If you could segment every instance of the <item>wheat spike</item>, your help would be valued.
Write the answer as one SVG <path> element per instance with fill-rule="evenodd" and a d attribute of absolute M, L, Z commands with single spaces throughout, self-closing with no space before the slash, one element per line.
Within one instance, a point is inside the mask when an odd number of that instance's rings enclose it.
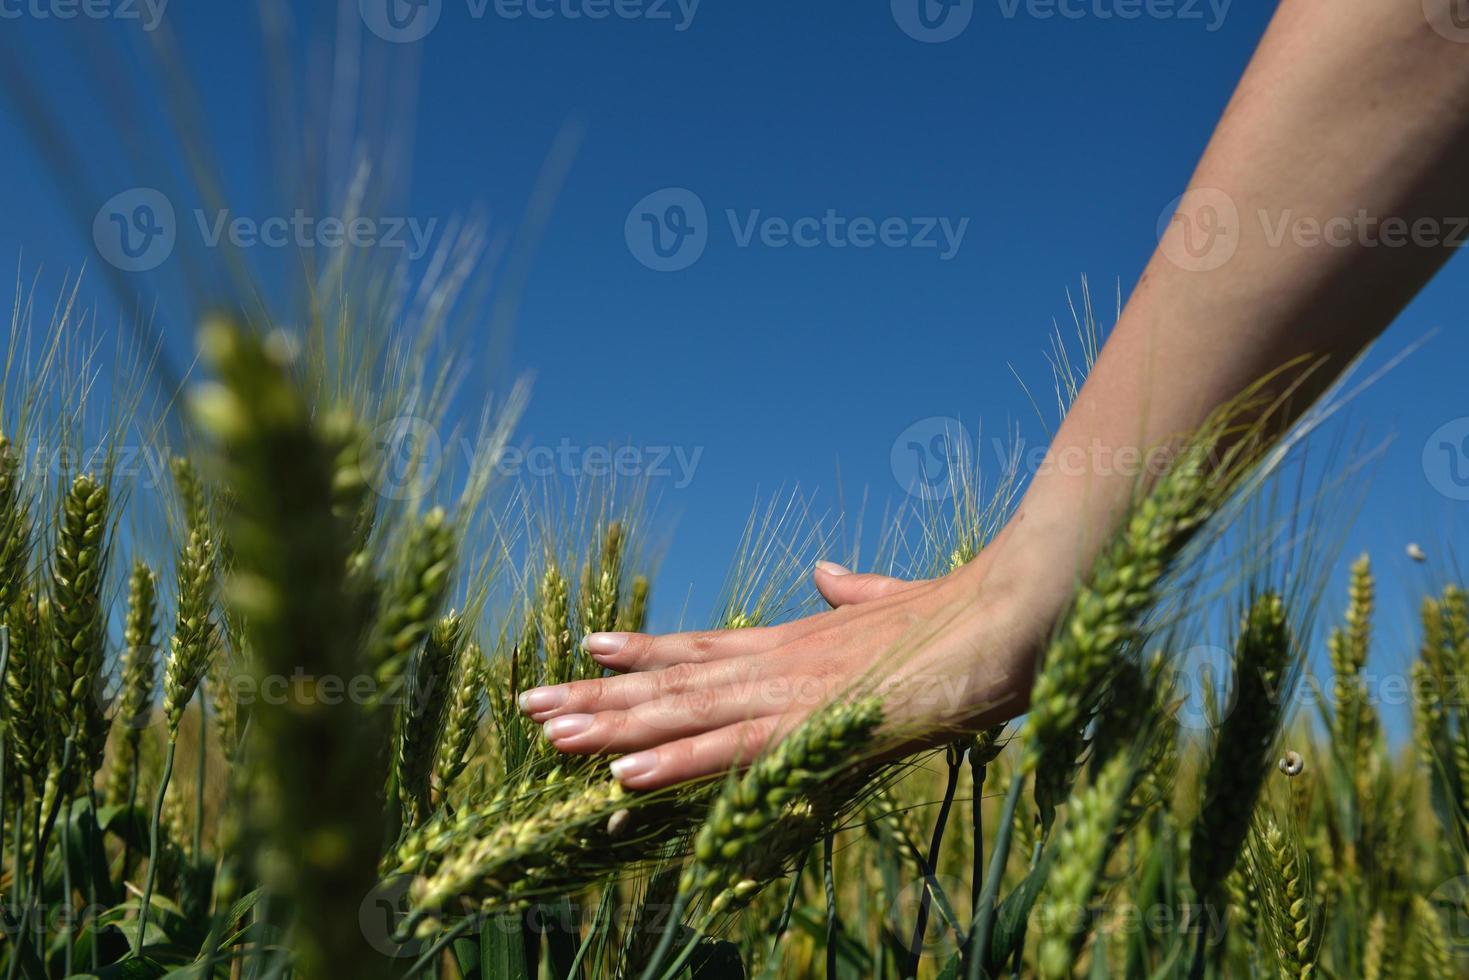
<path fill-rule="evenodd" d="M 1414 937 L 1420 975 L 1430 980 L 1452 980 L 1459 975 L 1454 968 L 1448 937 L 1438 910 L 1422 895 L 1414 895 L 1411 904 Z"/>
<path fill-rule="evenodd" d="M 5 679 L 5 716 L 7 721 L 6 736 L 10 753 L 8 761 L 15 771 L 39 781 L 45 777 L 51 733 L 47 685 L 48 652 L 45 647 L 38 604 L 34 595 L 24 595 L 8 609 L 5 621 L 9 635 L 9 664 Z"/>
<path fill-rule="evenodd" d="M 21 596 L 25 585 L 25 570 L 30 559 L 31 539 L 30 512 L 23 485 L 19 455 L 8 438 L 0 432 L 0 620 Z"/>
<path fill-rule="evenodd" d="M 1039 976 L 1047 978 L 1069 977 L 1077 954 L 1091 928 L 1091 909 L 1103 871 L 1116 841 L 1137 773 L 1136 762 L 1120 752 L 1105 763 L 1092 784 L 1073 797 L 1067 808 L 1067 818 L 1055 843 L 1057 861 L 1046 880 L 1036 913 L 1042 931 L 1037 964 Z"/>
<path fill-rule="evenodd" d="M 1191 838 L 1190 875 L 1196 891 L 1207 900 L 1213 900 L 1215 890 L 1232 868 L 1250 828 L 1250 817 L 1269 768 L 1284 712 L 1285 680 L 1295 655 L 1284 603 L 1278 594 L 1266 593 L 1258 597 L 1247 612 L 1235 648 L 1233 688 L 1227 716 L 1220 727 L 1205 780 L 1202 807 Z"/>
<path fill-rule="evenodd" d="M 107 798 L 113 805 L 126 803 L 133 787 L 140 738 L 152 712 L 157 666 L 157 583 L 154 574 L 144 562 L 136 561 L 130 575 L 121 670 L 121 688 L 116 720 L 121 727 L 121 735 L 109 770 Z"/>
<path fill-rule="evenodd" d="M 1118 536 L 1102 551 L 1071 603 L 1046 651 L 1031 694 L 1031 708 L 1022 732 L 1027 744 L 1016 779 L 1034 771 L 1043 824 L 1048 826 L 1053 809 L 1064 795 L 1082 747 L 1081 731 L 1119 664 L 1121 654 L 1137 637 L 1142 618 L 1156 598 L 1156 591 L 1172 561 L 1232 485 L 1226 475 L 1214 472 L 1202 462 L 1207 450 L 1219 444 L 1218 422 L 1202 431 L 1193 454 L 1181 457 L 1133 507 Z"/>
<path fill-rule="evenodd" d="M 561 684 L 571 680 L 575 673 L 575 660 L 569 624 L 569 589 L 567 581 L 554 564 L 550 564 L 542 577 L 536 603 L 536 620 L 538 633 L 544 652 L 544 683 L 548 685 Z"/>
<path fill-rule="evenodd" d="M 242 620 L 250 670 L 263 677 L 354 678 L 362 676 L 370 599 L 348 581 L 347 565 L 353 542 L 350 529 L 336 513 L 333 456 L 294 377 L 286 345 L 263 341 L 228 322 L 215 320 L 200 332 L 204 360 L 220 382 L 199 387 L 192 399 L 193 414 L 221 452 L 218 484 L 230 487 L 235 499 L 224 518 L 232 558 L 225 590 L 229 615 Z M 368 708 L 351 700 L 329 705 L 292 697 L 281 703 L 263 700 L 251 709 L 248 766 L 251 791 L 244 839 L 253 843 L 241 860 L 252 860 L 263 885 L 286 896 L 295 909 L 296 969 L 301 975 L 374 977 L 385 971 L 381 956 L 366 946 L 357 918 L 340 914 L 343 895 L 367 896 L 377 883 L 375 869 L 385 832 L 381 765 L 389 749 L 386 726 L 370 724 Z M 381 641 L 375 667 L 396 653 L 388 633 Z M 429 573 L 429 585 L 442 588 L 447 568 Z"/>
<path fill-rule="evenodd" d="M 207 670 L 218 640 L 218 630 L 214 618 L 214 603 L 216 586 L 216 548 L 205 528 L 196 527 L 189 532 L 188 541 L 178 557 L 178 599 L 175 625 L 164 673 L 164 710 L 170 738 L 176 738 L 183 714 Z"/>
<path fill-rule="evenodd" d="M 645 576 L 639 575 L 634 577 L 627 600 L 620 614 L 616 629 L 623 632 L 642 632 L 646 625 L 649 591 L 649 581 Z"/>
<path fill-rule="evenodd" d="M 107 532 L 109 494 L 107 488 L 90 475 L 76 476 L 63 500 L 51 573 L 50 620 L 56 644 L 52 693 L 55 707 L 73 741 L 74 763 L 81 772 L 95 772 L 101 760 L 107 735 L 107 721 L 102 702 L 102 671 L 105 654 L 106 628 L 102 599 L 108 551 Z"/>
<path fill-rule="evenodd" d="M 411 826 L 423 821 L 431 808 L 430 779 L 433 770 L 435 750 L 444 725 L 445 713 L 449 698 L 449 684 L 455 661 L 460 656 L 465 637 L 463 620 L 457 615 L 452 614 L 441 619 L 413 660 L 399 719 L 395 770 L 406 823 Z"/>
<path fill-rule="evenodd" d="M 414 523 L 384 594 L 373 640 L 370 645 L 369 660 L 379 691 L 401 694 L 407 668 L 413 653 L 425 639 L 448 594 L 455 558 L 454 529 L 443 508 L 434 508 Z"/>
<path fill-rule="evenodd" d="M 469 642 L 463 647 L 458 658 L 457 679 L 453 686 L 453 696 L 443 728 L 443 733 L 438 746 L 435 764 L 435 783 L 440 794 L 446 793 L 466 768 L 471 744 L 479 731 L 486 683 L 483 653 L 477 643 Z"/>
<path fill-rule="evenodd" d="M 1282 977 L 1291 980 L 1306 980 L 1314 975 L 1321 937 L 1315 910 L 1315 899 L 1307 873 L 1305 856 L 1296 837 L 1282 829 L 1273 817 L 1266 816 L 1254 829 L 1255 853 L 1250 864 L 1256 873 L 1256 889 L 1264 899 L 1265 919 Z"/>
<path fill-rule="evenodd" d="M 733 902 L 746 900 L 754 891 L 747 873 L 750 856 L 791 805 L 802 804 L 802 797 L 829 781 L 832 771 L 856 761 L 871 741 L 882 718 L 881 701 L 872 698 L 831 706 L 814 714 L 768 752 L 758 758 L 743 775 L 731 781 L 711 806 L 710 813 L 694 840 L 694 861 L 685 871 L 679 886 L 684 895 L 703 889 L 712 893 L 710 911 L 723 909 Z"/>

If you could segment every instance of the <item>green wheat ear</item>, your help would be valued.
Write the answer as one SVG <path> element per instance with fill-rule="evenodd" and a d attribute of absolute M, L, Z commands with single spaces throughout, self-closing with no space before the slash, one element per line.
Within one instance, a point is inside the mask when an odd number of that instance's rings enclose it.
<path fill-rule="evenodd" d="M 101 698 L 102 674 L 106 640 L 106 626 L 102 599 L 108 551 L 107 534 L 109 495 L 107 488 L 90 475 L 77 475 L 62 502 L 51 574 L 50 621 L 56 646 L 53 667 L 53 704 L 73 742 L 75 767 L 82 772 L 95 772 L 102 758 L 107 735 L 107 720 Z"/>
<path fill-rule="evenodd" d="M 246 658 L 229 644 L 220 642 L 210 659 L 206 680 L 206 688 L 209 694 L 220 750 L 226 762 L 231 765 L 237 762 L 241 746 L 242 730 L 241 704 L 236 695 L 235 684 L 241 673 L 241 661 Z"/>
<path fill-rule="evenodd" d="M 477 642 L 466 643 L 459 654 L 452 700 L 449 706 L 436 756 L 434 780 L 438 794 L 446 794 L 466 768 L 472 743 L 479 730 L 483 713 L 486 672 L 483 653 Z"/>
<path fill-rule="evenodd" d="M 413 659 L 399 719 L 395 764 L 399 792 L 407 825 L 414 826 L 426 819 L 432 807 L 430 781 L 434 765 L 435 748 L 443 730 L 449 698 L 449 686 L 455 663 L 460 656 L 465 640 L 465 626 L 460 616 L 452 614 L 441 619 L 430 633 L 426 642 Z"/>
<path fill-rule="evenodd" d="M 1202 805 L 1191 839 L 1190 876 L 1197 893 L 1206 901 L 1213 901 L 1216 890 L 1234 865 L 1249 832 L 1251 815 L 1270 767 L 1285 708 L 1286 682 L 1295 659 L 1295 648 L 1283 600 L 1276 592 L 1259 595 L 1247 612 L 1235 648 L 1232 691 L 1228 713 L 1220 727 L 1212 759 L 1205 776 Z"/>
<path fill-rule="evenodd" d="M 542 578 L 536 600 L 535 619 L 537 631 L 544 653 L 544 684 L 551 685 L 565 683 L 573 678 L 575 670 L 574 647 L 569 624 L 570 608 L 569 584 L 555 564 L 551 562 Z"/>
<path fill-rule="evenodd" d="M 1120 836 L 1140 770 L 1137 759 L 1126 753 L 1116 753 L 1102 767 L 1091 784 L 1072 797 L 1066 808 L 1067 817 L 1053 845 L 1057 856 L 1037 906 L 1037 919 L 1042 929 L 1037 961 L 1038 975 L 1045 978 L 1070 977 L 1075 959 L 1090 929 L 1087 920 L 1109 857 Z"/>
<path fill-rule="evenodd" d="M 176 623 L 164 677 L 164 710 L 170 738 L 176 738 L 183 714 L 207 670 L 218 640 L 218 629 L 214 621 L 214 604 L 216 581 L 216 547 L 204 528 L 196 527 L 189 532 L 189 539 L 178 558 L 178 598 Z"/>
<path fill-rule="evenodd" d="M 23 487 L 20 458 L 10 440 L 0 433 L 0 618 L 4 617 L 11 605 L 19 599 L 25 586 L 26 567 L 30 558 L 31 534 L 29 504 Z"/>
<path fill-rule="evenodd" d="M 620 614 L 616 629 L 623 632 L 642 632 L 646 624 L 650 584 L 646 576 L 638 575 L 634 579 L 626 602 Z"/>
<path fill-rule="evenodd" d="M 1348 762 L 1356 772 L 1358 760 L 1366 760 L 1377 734 L 1378 722 L 1361 675 L 1370 652 L 1371 626 L 1375 601 L 1375 584 L 1368 556 L 1364 555 L 1352 564 L 1348 594 L 1349 598 L 1344 624 L 1333 630 L 1328 640 L 1328 650 L 1333 672 L 1337 705 L 1332 724 L 1332 737 L 1347 755 Z"/>
<path fill-rule="evenodd" d="M 109 770 L 107 793 L 108 802 L 115 805 L 126 803 L 132 790 L 138 757 L 138 746 L 152 710 L 157 660 L 157 585 L 155 576 L 144 562 L 136 561 L 130 575 L 121 669 L 121 686 L 116 718 L 122 729 Z"/>
<path fill-rule="evenodd" d="M 1461 975 L 1455 968 L 1452 948 L 1438 908 L 1421 895 L 1414 895 L 1411 904 L 1414 943 L 1419 975 L 1429 980 L 1450 980 Z"/>
<path fill-rule="evenodd" d="M 203 358 L 219 379 L 196 390 L 191 403 L 196 419 L 218 449 L 222 469 L 216 483 L 230 488 L 234 499 L 225 520 L 233 558 L 224 593 L 230 614 L 244 624 L 244 641 L 255 676 L 356 679 L 361 675 L 370 614 L 369 597 L 349 584 L 347 565 L 355 543 L 350 525 L 338 514 L 333 451 L 308 407 L 284 345 L 263 341 L 227 322 L 212 321 L 200 333 Z M 376 884 L 375 868 L 386 828 L 381 790 L 389 731 L 366 707 L 349 699 L 328 704 L 310 696 L 309 688 L 281 703 L 259 702 L 251 709 L 248 760 L 250 800 L 243 839 L 259 843 L 240 860 L 253 863 L 264 887 L 294 908 L 297 971 L 304 976 L 375 976 L 385 971 L 382 959 L 367 946 L 355 916 L 340 914 L 343 896 L 368 896 Z M 377 666 L 398 652 L 390 633 L 381 638 Z"/>
<path fill-rule="evenodd" d="M 9 660 L 4 689 L 8 762 L 19 772 L 40 784 L 45 779 L 51 732 L 47 685 L 49 657 L 44 640 L 37 598 L 27 593 L 11 604 L 5 619 L 9 637 Z"/>
<path fill-rule="evenodd" d="M 207 499 L 202 480 L 192 462 L 187 457 L 174 457 L 171 461 L 170 466 L 185 519 L 185 531 L 191 531 L 208 528 L 210 524 Z"/>
<path fill-rule="evenodd" d="M 1296 833 L 1267 815 L 1257 819 L 1251 833 L 1251 858 L 1249 865 L 1255 876 L 1255 889 L 1262 898 L 1264 921 L 1281 977 L 1293 980 L 1306 980 L 1315 975 L 1322 939 L 1321 924 L 1309 876 L 1307 856 Z"/>
<path fill-rule="evenodd" d="M 830 706 L 811 716 L 771 750 L 758 758 L 743 775 L 731 780 L 716 799 L 694 841 L 694 860 L 680 879 L 680 896 L 688 897 L 697 890 L 711 893 L 711 913 L 747 899 L 762 882 L 749 878 L 747 863 L 788 809 L 828 781 L 834 771 L 857 762 L 868 748 L 882 720 L 881 700 L 872 698 Z"/>
<path fill-rule="evenodd" d="M 583 571 L 582 593 L 580 597 L 582 605 L 582 628 L 584 633 L 607 632 L 616 628 L 619 608 L 622 597 L 622 583 L 624 559 L 625 533 L 621 522 L 613 521 L 608 525 L 596 554 L 589 558 Z"/>
<path fill-rule="evenodd" d="M 435 508 L 413 522 L 380 601 L 379 614 L 368 649 L 369 666 L 377 685 L 379 704 L 387 694 L 401 694 L 411 656 L 427 636 L 448 594 L 456 553 L 454 528 L 442 508 Z"/>

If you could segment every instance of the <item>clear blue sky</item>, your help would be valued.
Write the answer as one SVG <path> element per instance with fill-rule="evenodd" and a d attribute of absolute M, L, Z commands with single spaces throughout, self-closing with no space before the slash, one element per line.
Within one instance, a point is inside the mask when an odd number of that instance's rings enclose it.
<path fill-rule="evenodd" d="M 904 3 L 698 4 L 617 4 L 570 0 L 538 4 L 551 17 L 505 16 L 523 5 L 440 0 L 434 27 L 420 43 L 386 43 L 366 34 L 368 56 L 418 60 L 412 175 L 404 215 L 442 221 L 477 206 L 511 227 L 519 221 L 549 148 L 569 120 L 585 130 L 516 306 L 511 368 L 537 375 L 521 439 L 534 444 L 673 446 L 700 455 L 691 481 L 664 480 L 661 504 L 676 528 L 663 569 L 661 623 L 676 617 L 692 580 L 691 619 L 702 620 L 755 495 L 799 483 L 829 507 L 871 493 L 870 517 L 904 496 L 889 459 L 895 439 L 916 420 L 957 415 L 988 440 L 1017 423 L 1030 441 L 1044 436 L 1010 369 L 1048 393 L 1047 335 L 1085 274 L 1109 323 L 1114 288 L 1129 292 L 1156 241 L 1159 216 L 1181 190 L 1267 20 L 1269 4 L 1078 2 L 1060 5 L 989 0 L 974 3 L 962 31 L 938 44 L 916 41 L 902 27 L 924 32 Z M 1409 613 L 1425 571 L 1405 561 L 1404 544 L 1419 540 L 1442 568 L 1464 549 L 1469 504 L 1439 492 L 1423 467 L 1424 445 L 1440 426 L 1469 414 L 1463 371 L 1469 360 L 1469 286 L 1458 258 L 1383 337 L 1374 364 L 1437 331 L 1425 347 L 1355 400 L 1342 422 L 1368 446 L 1390 438 L 1347 551 L 1372 550 L 1385 574 L 1412 587 L 1384 586 L 1384 668 L 1402 663 Z M 252 176 L 272 138 L 262 114 L 264 80 L 251 4 L 176 3 L 165 11 L 197 79 L 218 155 L 250 208 L 267 198 Z M 10 114 L 0 124 L 7 179 L 0 183 L 3 255 L 50 277 L 98 260 L 88 229 L 73 219 Z M 118 25 L 37 19 L 51 0 L 28 0 L 0 29 L 27 48 L 47 95 L 80 127 L 115 116 L 66 65 L 65 49 L 105 39 Z M 964 229 L 957 249 L 902 247 L 777 247 L 740 236 L 754 215 L 794 221 L 832 212 L 842 220 L 904 218 L 892 233 L 920 231 L 927 217 Z M 707 210 L 705 251 L 682 271 L 658 272 L 638 260 L 636 203 L 665 187 L 688 189 Z M 100 158 L 93 206 L 142 180 Z M 332 18 L 320 16 L 300 33 L 320 45 Z M 602 6 L 641 16 L 569 17 Z M 109 303 L 97 276 L 88 279 L 100 304 Z M 355 0 L 343 20 L 361 31 Z M 469 399 L 490 376 L 473 374 Z M 647 207 L 667 217 L 667 196 Z M 150 276 L 127 279 L 146 291 Z"/>

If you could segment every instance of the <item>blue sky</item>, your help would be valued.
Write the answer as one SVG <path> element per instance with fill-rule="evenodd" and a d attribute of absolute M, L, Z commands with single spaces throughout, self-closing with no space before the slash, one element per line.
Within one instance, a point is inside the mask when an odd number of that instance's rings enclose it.
<path fill-rule="evenodd" d="M 509 363 L 491 362 L 485 330 L 459 354 L 472 368 L 461 408 L 512 373 L 534 372 L 536 385 L 520 438 L 531 445 L 671 447 L 697 462 L 690 473 L 671 455 L 660 499 L 674 530 L 660 582 L 664 624 L 686 608 L 701 621 L 754 499 L 786 486 L 814 490 L 825 508 L 869 494 L 871 520 L 905 495 L 890 459 L 895 439 L 923 419 L 956 417 L 982 436 L 981 459 L 994 460 L 990 439 L 1017 425 L 1032 444 L 1045 436 L 1014 375 L 1048 394 L 1047 337 L 1086 275 L 1106 323 L 1117 287 L 1128 293 L 1156 242 L 1158 221 L 1185 181 L 1268 19 L 1268 3 L 988 0 L 959 5 L 925 42 L 915 6 L 881 3 L 750 4 L 559 0 L 528 5 L 507 0 L 428 0 L 434 26 L 420 42 L 386 42 L 365 31 L 354 1 L 341 20 L 364 37 L 366 65 L 387 57 L 402 71 L 383 92 L 416 101 L 411 170 L 400 215 L 440 223 L 476 207 L 511 229 L 520 222 L 549 150 L 569 124 L 582 134 L 518 297 Z M 1455 498 L 1449 457 L 1435 431 L 1469 413 L 1462 375 L 1469 356 L 1465 262 L 1456 258 L 1383 338 L 1372 365 L 1431 335 L 1424 347 L 1354 400 L 1338 423 L 1367 447 L 1391 440 L 1378 461 L 1347 553 L 1371 549 L 1390 584 L 1383 585 L 1383 669 L 1402 663 L 1418 588 L 1463 549 L 1469 504 Z M 216 152 L 245 213 L 269 212 L 269 192 L 257 175 L 266 147 L 281 140 L 262 115 L 264 79 L 251 4 L 182 5 L 164 10 L 196 79 Z M 0 120 L 7 177 L 0 185 L 1 255 L 48 280 L 99 258 L 86 225 L 74 218 L 11 113 Z M 138 25 L 41 18 L 61 0 L 7 0 L 3 30 L 26 48 L 44 93 L 83 133 L 119 119 L 81 75 L 65 68 L 76 49 Z M 671 204 L 702 206 L 703 252 L 669 272 L 635 235 L 645 212 L 674 221 Z M 78 213 L 150 179 L 107 159 L 105 146 L 90 163 L 98 177 Z M 302 52 L 324 44 L 332 18 L 299 24 Z M 165 266 L 158 275 L 123 274 L 138 291 L 177 289 Z M 1418 568 L 1403 557 L 1406 542 L 1420 541 L 1435 561 Z M 89 277 L 91 299 L 111 310 L 102 276 Z M 391 35 L 372 0 L 363 0 L 368 19 Z M 785 227 L 801 228 L 809 247 L 786 242 Z"/>

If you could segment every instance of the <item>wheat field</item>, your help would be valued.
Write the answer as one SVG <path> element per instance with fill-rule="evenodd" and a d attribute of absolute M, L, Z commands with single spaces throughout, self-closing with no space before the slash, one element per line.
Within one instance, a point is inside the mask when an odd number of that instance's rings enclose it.
<path fill-rule="evenodd" d="M 518 397 L 482 424 L 481 452 L 440 501 L 409 462 L 378 457 L 373 432 L 385 418 L 441 416 L 445 387 L 404 381 L 404 350 L 387 342 L 366 355 L 332 326 L 293 336 L 212 315 L 198 333 L 202 366 L 172 419 L 143 405 L 108 406 L 100 451 L 33 466 L 33 446 L 86 444 L 86 345 L 12 340 L 0 441 L 0 596 L 4 745 L 0 773 L 5 977 L 806 977 L 1455 977 L 1464 973 L 1469 815 L 1469 711 L 1458 690 L 1469 668 L 1469 595 L 1451 580 L 1424 599 L 1411 672 L 1412 738 L 1387 732 L 1364 672 L 1389 644 L 1374 633 L 1375 576 L 1367 556 L 1354 562 L 1347 596 L 1325 593 L 1330 548 L 1305 544 L 1297 526 L 1332 496 L 1279 492 L 1292 479 L 1242 397 L 1195 434 L 1194 449 L 1138 496 L 1116 537 L 1084 575 L 1043 656 L 1028 714 L 1006 726 L 953 738 L 945 749 L 897 759 L 877 694 L 854 689 L 729 777 L 642 795 L 621 789 L 600 759 L 558 756 L 515 704 L 522 690 L 602 673 L 577 643 L 586 632 L 643 629 L 652 603 L 654 513 L 635 488 L 579 487 L 570 495 L 495 487 L 489 464 L 513 427 Z M 756 508 L 732 562 L 714 629 L 752 628 L 801 614 L 811 557 L 833 543 L 798 504 Z M 988 491 L 966 472 L 952 502 L 911 516 L 918 531 L 876 559 L 885 569 L 932 575 L 973 559 L 1014 499 L 1013 474 Z M 1214 682 L 1192 691 L 1180 657 L 1203 623 L 1223 621 L 1233 639 Z M 165 482 L 145 488 L 118 463 L 139 432 L 168 450 Z M 1299 708 L 1304 689 L 1321 692 L 1314 715 Z"/>

